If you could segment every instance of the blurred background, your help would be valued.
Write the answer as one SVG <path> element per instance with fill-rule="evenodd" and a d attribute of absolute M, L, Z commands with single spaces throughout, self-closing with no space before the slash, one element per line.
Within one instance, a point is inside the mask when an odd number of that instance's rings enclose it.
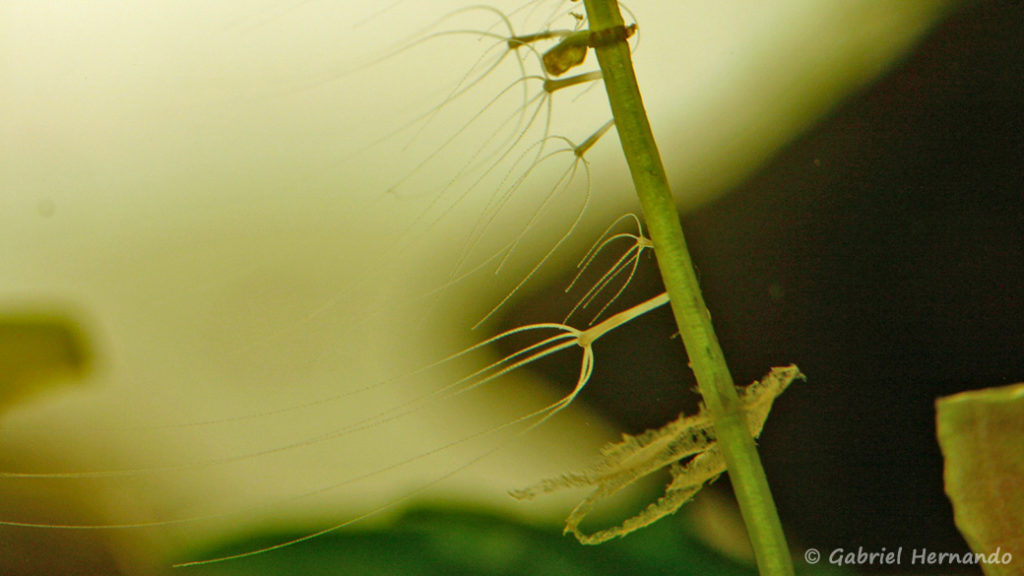
<path fill-rule="evenodd" d="M 615 217 L 635 208 L 614 138 L 604 138 L 591 154 L 591 199 L 580 228 L 481 334 L 466 330 L 512 289 L 568 228 L 564 214 L 531 229 L 500 276 L 483 263 L 530 219 L 567 164 L 534 170 L 521 188 L 525 215 L 492 228 L 479 224 L 501 202 L 473 187 L 477 174 L 500 185 L 530 162 L 529 147 L 549 132 L 580 142 L 608 118 L 599 89 L 552 101 L 551 125 L 532 123 L 521 143 L 508 139 L 523 123 L 517 83 L 513 100 L 491 100 L 510 80 L 492 73 L 462 99 L 449 101 L 469 70 L 481 70 L 480 33 L 424 38 L 435 30 L 504 31 L 495 15 L 469 11 L 423 33 L 424 24 L 465 4 L 371 3 L 357 8 L 324 3 L 113 6 L 71 3 L 6 6 L 0 16 L 4 45 L 0 284 L 3 314 L 0 425 L 3 471 L 147 471 L 93 479 L 2 478 L 2 519 L 42 523 L 114 524 L 209 516 L 204 522 L 111 532 L 0 527 L 0 571 L 9 574 L 162 573 L 170 560 L 211 557 L 207 542 L 246 532 L 271 545 L 406 496 L 492 448 L 485 437 L 455 457 L 430 451 L 560 397 L 546 386 L 575 382 L 578 358 L 553 363 L 442 411 L 431 404 L 399 422 L 364 419 L 467 374 L 462 366 L 409 378 L 409 372 L 504 329 L 536 321 L 560 321 L 574 301 L 562 293 L 582 252 Z M 942 394 L 1023 380 L 1020 283 L 1024 276 L 1024 223 L 1021 210 L 1022 7 L 1020 3 L 793 2 L 758 7 L 669 2 L 634 7 L 641 29 L 636 64 L 714 318 L 737 382 L 750 382 L 775 365 L 797 363 L 809 377 L 778 402 L 760 444 L 793 547 L 963 549 L 942 491 L 932 404 Z M 607 547 L 587 550 L 556 534 L 577 493 L 521 505 L 506 491 L 584 465 L 616 434 L 659 426 L 696 402 L 673 329 L 654 316 L 598 342 L 596 374 L 575 412 L 400 505 L 447 500 L 530 519 L 524 527 L 481 528 L 457 512 L 408 516 L 388 533 L 386 517 L 325 554 L 354 572 L 429 573 L 446 545 L 493 533 L 480 547 L 504 545 L 471 573 L 677 573 L 682 564 L 719 573 L 751 569 L 679 534 L 712 540 L 729 512 L 675 519 Z M 206 570 L 281 571 L 333 566 L 315 545 L 253 563 L 226 563 Z M 475 131 L 503 133 L 517 152 L 466 159 Z M 572 5 L 517 12 L 513 3 L 503 8 L 524 33 Z M 658 290 L 649 258 L 629 296 L 637 300 Z M 360 422 L 374 426 L 309 448 L 308 440 Z M 583 174 L 564 197 L 566 214 L 578 213 Z M 457 132 L 468 111 L 485 111 L 465 136 Z M 370 475 L 315 499 L 294 497 Z M 715 544 L 743 557 L 732 530 Z M 495 70 L 523 73 L 506 57 Z M 526 549 L 540 567 L 519 565 Z"/>

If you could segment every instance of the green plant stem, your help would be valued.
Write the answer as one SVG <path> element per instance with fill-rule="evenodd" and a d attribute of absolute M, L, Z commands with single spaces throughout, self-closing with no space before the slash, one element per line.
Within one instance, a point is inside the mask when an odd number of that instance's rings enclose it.
<path fill-rule="evenodd" d="M 624 23 L 616 0 L 584 0 L 593 38 L 618 38 L 614 41 L 595 42 L 595 51 L 600 65 L 619 137 L 642 208 L 663 280 L 684 345 L 706 406 L 713 420 L 718 440 L 762 576 L 793 575 L 793 567 L 771 492 L 734 385 L 702 295 L 658 149 L 652 133 L 636 80 L 629 47 L 623 34 L 616 36 L 603 32 L 622 28 Z"/>

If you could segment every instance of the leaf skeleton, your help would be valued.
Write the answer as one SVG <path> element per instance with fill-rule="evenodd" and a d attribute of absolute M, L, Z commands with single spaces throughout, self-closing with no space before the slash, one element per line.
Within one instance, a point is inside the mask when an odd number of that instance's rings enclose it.
<path fill-rule="evenodd" d="M 684 415 L 660 428 L 649 430 L 639 435 L 624 435 L 621 441 L 604 447 L 600 461 L 586 470 L 544 480 L 531 486 L 510 492 L 517 499 L 531 499 L 539 495 L 565 489 L 593 486 L 594 490 L 575 507 L 567 518 L 564 531 L 573 534 L 582 544 L 599 544 L 631 533 L 675 512 L 688 501 L 706 484 L 712 482 L 727 469 L 709 414 L 704 406 L 696 415 Z M 580 524 L 599 502 L 667 465 L 672 478 L 662 497 L 617 526 L 587 533 L 580 529 Z M 795 379 L 806 379 L 795 365 L 774 368 L 763 378 L 738 392 L 746 414 L 749 432 L 754 439 L 759 436 L 774 401 Z"/>

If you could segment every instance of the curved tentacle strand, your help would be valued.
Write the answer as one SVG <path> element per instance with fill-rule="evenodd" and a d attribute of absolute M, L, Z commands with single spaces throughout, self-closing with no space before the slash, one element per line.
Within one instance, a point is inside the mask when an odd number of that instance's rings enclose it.
<path fill-rule="evenodd" d="M 588 308 L 599 295 L 618 277 L 628 269 L 626 278 L 615 292 L 588 323 L 592 324 L 605 313 L 610 306 L 615 303 L 629 285 L 636 274 L 642 252 L 653 247 L 651 241 L 645 236 L 639 219 L 635 214 L 629 213 L 615 220 L 602 234 L 577 265 L 579 270 L 565 290 L 566 294 L 572 290 L 600 253 L 613 242 L 620 240 L 632 240 L 632 244 L 594 284 L 580 298 L 566 316 L 566 322 L 578 312 Z M 638 229 L 636 234 L 626 233 L 610 234 L 617 225 L 631 218 Z"/>

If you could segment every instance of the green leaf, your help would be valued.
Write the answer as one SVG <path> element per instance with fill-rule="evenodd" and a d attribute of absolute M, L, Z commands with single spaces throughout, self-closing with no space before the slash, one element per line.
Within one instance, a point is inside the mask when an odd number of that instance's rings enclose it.
<path fill-rule="evenodd" d="M 1024 382 L 1008 386 L 967 392 L 939 399 L 936 403 L 938 440 L 945 459 L 945 490 L 953 505 L 956 525 L 974 552 L 985 556 L 978 562 L 987 575 L 1019 574 L 1024 557 Z M 1010 564 L 1004 562 L 1012 557 Z"/>
<path fill-rule="evenodd" d="M 540 528 L 484 513 L 435 508 L 422 508 L 408 512 L 390 528 L 334 533 L 286 548 L 248 558 L 181 569 L 187 576 L 247 576 L 300 574 L 304 576 L 391 575 L 414 576 L 466 575 L 483 576 L 604 576 L 635 574 L 647 576 L 672 575 L 756 576 L 756 568 L 722 556 L 694 536 L 700 526 L 687 526 L 682 517 L 656 524 L 640 532 L 597 547 L 581 545 L 552 528 Z M 190 551 L 192 558 L 221 556 L 288 540 L 297 534 L 267 532 L 253 540 L 216 550 Z M 810 567 L 804 574 L 843 574 L 831 567 Z"/>
<path fill-rule="evenodd" d="M 89 354 L 78 325 L 67 317 L 51 314 L 11 314 L 0 316 L 0 412 L 34 394 L 49 388 L 63 377 L 80 375 L 88 366 Z"/>

